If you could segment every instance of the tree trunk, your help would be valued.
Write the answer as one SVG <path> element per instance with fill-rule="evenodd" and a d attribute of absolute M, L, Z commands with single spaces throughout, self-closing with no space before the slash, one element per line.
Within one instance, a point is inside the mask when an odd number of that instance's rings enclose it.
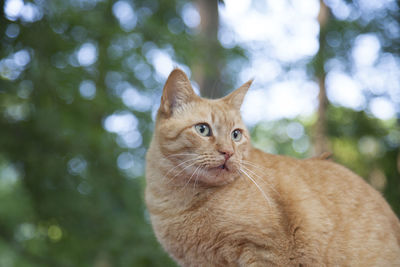
<path fill-rule="evenodd" d="M 199 39 L 198 41 L 199 57 L 193 69 L 194 77 L 200 88 L 201 95 L 205 97 L 212 98 L 222 97 L 223 93 L 223 89 L 219 86 L 220 82 L 220 74 L 221 62 L 220 55 L 221 47 L 218 40 L 219 17 L 218 14 L 218 0 L 196 0 L 197 7 L 201 18 L 201 22 L 199 26 Z"/>
<path fill-rule="evenodd" d="M 327 101 L 325 82 L 325 75 L 317 77 L 319 86 L 319 93 L 318 98 L 319 104 L 317 114 L 318 117 L 314 127 L 314 154 L 318 155 L 323 153 L 329 151 L 328 139 L 326 133 L 326 110 L 328 102 Z"/>
<path fill-rule="evenodd" d="M 319 45 L 319 50 L 316 56 L 316 78 L 318 82 L 319 88 L 319 94 L 318 99 L 319 103 L 317 115 L 318 115 L 317 121 L 314 126 L 313 142 L 314 144 L 314 154 L 318 155 L 322 153 L 330 150 L 328 140 L 326 133 L 326 111 L 328 102 L 326 94 L 326 89 L 325 82 L 326 74 L 324 68 L 325 59 L 324 50 L 326 43 L 326 26 L 330 16 L 330 12 L 329 9 L 322 0 L 320 0 L 320 9 L 318 17 L 318 21 L 320 26 Z"/>

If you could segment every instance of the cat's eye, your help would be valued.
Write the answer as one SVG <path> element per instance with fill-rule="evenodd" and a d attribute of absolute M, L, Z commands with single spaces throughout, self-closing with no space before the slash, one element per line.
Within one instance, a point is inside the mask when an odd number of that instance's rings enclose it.
<path fill-rule="evenodd" d="M 211 131 L 210 127 L 206 124 L 205 123 L 201 123 L 196 125 L 195 124 L 195 128 L 198 134 L 200 134 L 202 136 L 211 136 Z"/>
<path fill-rule="evenodd" d="M 242 133 L 241 130 L 237 129 L 236 128 L 233 132 L 232 130 L 231 136 L 233 141 L 234 140 L 235 142 L 239 142 L 240 141 L 242 137 Z"/>

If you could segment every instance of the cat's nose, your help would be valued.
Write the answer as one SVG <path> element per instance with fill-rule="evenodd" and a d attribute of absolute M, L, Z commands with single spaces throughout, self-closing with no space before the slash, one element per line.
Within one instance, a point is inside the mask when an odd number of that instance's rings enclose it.
<path fill-rule="evenodd" d="M 226 161 L 233 155 L 233 151 L 227 150 L 218 150 L 220 154 L 221 153 L 223 156 L 224 154 L 225 160 Z"/>

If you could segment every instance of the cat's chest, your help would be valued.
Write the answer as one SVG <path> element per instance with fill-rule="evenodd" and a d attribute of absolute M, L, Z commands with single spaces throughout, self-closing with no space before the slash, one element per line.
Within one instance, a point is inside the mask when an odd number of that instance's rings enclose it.
<path fill-rule="evenodd" d="M 289 247 L 284 236 L 282 227 L 278 226 L 273 223 L 272 218 L 267 218 L 267 214 L 259 211 L 251 207 L 253 201 L 234 201 L 234 196 L 229 196 L 229 199 L 221 198 L 222 196 L 227 197 L 224 192 L 219 192 L 218 197 L 210 197 L 201 205 L 197 204 L 187 210 L 174 213 L 172 212 L 156 219 L 156 231 L 165 248 L 177 259 L 191 258 L 208 258 L 214 262 L 220 262 L 222 266 L 227 264 L 227 259 L 234 260 L 240 253 L 241 248 L 243 244 L 250 243 L 260 244 L 262 246 L 274 248 L 283 251 Z"/>

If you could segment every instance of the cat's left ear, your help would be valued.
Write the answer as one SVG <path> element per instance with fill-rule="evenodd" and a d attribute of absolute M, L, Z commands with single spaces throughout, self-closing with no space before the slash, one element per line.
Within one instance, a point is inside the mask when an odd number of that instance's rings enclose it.
<path fill-rule="evenodd" d="M 161 101 L 160 111 L 168 116 L 172 114 L 175 109 L 183 105 L 192 101 L 198 97 L 194 92 L 189 79 L 183 71 L 177 68 L 170 73 L 170 74 L 165 84 Z"/>
<path fill-rule="evenodd" d="M 253 79 L 252 79 L 248 81 L 228 95 L 223 98 L 223 102 L 224 101 L 228 103 L 237 109 L 240 109 L 241 106 L 245 96 L 247 92 L 253 81 Z"/>

